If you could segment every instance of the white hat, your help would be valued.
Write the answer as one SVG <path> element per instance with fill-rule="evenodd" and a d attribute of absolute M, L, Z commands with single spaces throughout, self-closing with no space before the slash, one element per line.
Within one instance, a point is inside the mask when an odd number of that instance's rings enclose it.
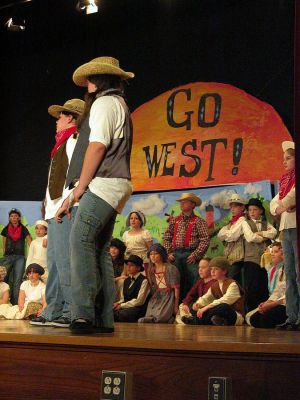
<path fill-rule="evenodd" d="M 238 203 L 243 205 L 247 204 L 247 200 L 245 199 L 237 193 L 233 193 L 229 199 L 229 206 L 232 203 Z"/>
<path fill-rule="evenodd" d="M 48 223 L 44 220 L 37 220 L 35 224 L 35 226 L 40 225 L 44 226 L 44 227 L 48 228 Z"/>
<path fill-rule="evenodd" d="M 283 143 L 282 141 L 282 146 L 283 152 L 284 152 L 289 149 L 295 149 L 295 143 L 292 141 L 284 141 Z"/>

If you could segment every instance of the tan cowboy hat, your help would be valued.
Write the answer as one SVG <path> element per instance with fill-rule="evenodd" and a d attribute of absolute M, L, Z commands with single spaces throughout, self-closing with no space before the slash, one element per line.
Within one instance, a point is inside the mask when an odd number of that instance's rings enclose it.
<path fill-rule="evenodd" d="M 60 113 L 64 111 L 67 112 L 74 113 L 79 115 L 82 114 L 84 109 L 85 103 L 83 100 L 75 98 L 76 99 L 67 100 L 64 104 L 63 106 L 59 105 L 53 105 L 48 108 L 48 113 L 52 116 L 58 119 L 60 117 Z"/>
<path fill-rule="evenodd" d="M 180 198 L 175 200 L 181 202 L 179 201 L 189 200 L 193 202 L 196 206 L 200 206 L 202 203 L 202 202 L 201 198 L 197 197 L 194 193 L 182 193 Z"/>
<path fill-rule="evenodd" d="M 240 204 L 245 205 L 247 204 L 247 200 L 243 198 L 243 197 L 236 193 L 235 193 L 233 194 L 232 194 L 228 201 L 229 205 L 232 203 L 236 203 Z"/>
<path fill-rule="evenodd" d="M 289 149 L 295 149 L 295 143 L 292 141 L 284 141 L 283 143 L 282 141 L 282 146 L 283 152 L 284 152 Z"/>
<path fill-rule="evenodd" d="M 43 227 L 48 228 L 48 224 L 47 221 L 43 220 L 38 220 L 35 222 L 35 226 L 40 225 L 45 226 Z"/>
<path fill-rule="evenodd" d="M 87 87 L 87 78 L 92 75 L 101 75 L 105 74 L 116 75 L 120 77 L 123 80 L 129 79 L 134 77 L 134 73 L 125 71 L 121 69 L 119 65 L 119 61 L 112 57 L 105 56 L 99 57 L 94 59 L 89 62 L 84 64 L 77 68 L 73 74 L 73 80 L 76 85 L 83 87 Z"/>

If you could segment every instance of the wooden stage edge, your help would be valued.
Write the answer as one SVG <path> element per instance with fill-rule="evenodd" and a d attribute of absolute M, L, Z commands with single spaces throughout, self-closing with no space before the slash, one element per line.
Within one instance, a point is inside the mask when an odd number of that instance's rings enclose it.
<path fill-rule="evenodd" d="M 246 326 L 228 327 L 196 326 L 157 324 L 139 324 L 119 323 L 115 324 L 115 334 L 73 335 L 67 329 L 48 327 L 31 326 L 28 321 L 18 321 L 0 320 L 0 344 L 5 345 L 46 345 L 51 346 L 85 347 L 114 349 L 147 350 L 195 352 L 253 353 L 292 355 L 299 357 L 300 353 L 300 332 L 285 332 L 273 330 L 251 328 Z"/>

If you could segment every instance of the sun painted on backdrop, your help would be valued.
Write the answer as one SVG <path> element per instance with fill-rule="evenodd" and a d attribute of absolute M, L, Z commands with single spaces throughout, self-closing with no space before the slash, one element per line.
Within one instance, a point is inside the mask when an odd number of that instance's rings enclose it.
<path fill-rule="evenodd" d="M 261 180 L 277 180 L 282 172 L 280 167 L 282 158 L 281 141 L 292 139 L 281 118 L 272 106 L 231 85 L 208 82 L 195 82 L 178 87 L 162 94 L 141 106 L 133 112 L 134 137 L 131 163 L 134 191 L 145 191 L 190 188 L 249 182 Z"/>

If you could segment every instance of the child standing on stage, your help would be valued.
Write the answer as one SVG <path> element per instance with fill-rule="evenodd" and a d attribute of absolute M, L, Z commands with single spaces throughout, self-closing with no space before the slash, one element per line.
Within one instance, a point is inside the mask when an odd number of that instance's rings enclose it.
<path fill-rule="evenodd" d="M 295 146 L 294 142 L 288 141 L 282 142 L 282 148 L 284 153 L 283 158 L 283 165 L 286 172 L 280 179 L 279 188 L 279 192 L 273 199 L 270 204 L 270 210 L 272 214 L 281 216 L 279 229 L 282 233 L 282 241 L 286 279 L 286 307 L 287 319 L 285 323 L 277 328 L 285 330 L 298 330 L 300 325 L 300 278 L 298 257 L 297 242 L 296 213 L 295 175 Z"/>
<path fill-rule="evenodd" d="M 210 261 L 211 272 L 212 276 L 216 281 L 203 296 L 198 299 L 193 305 L 193 309 L 196 313 L 196 316 L 184 316 L 182 319 L 184 323 L 194 325 L 242 325 L 243 323 L 244 306 L 243 291 L 233 279 L 228 278 L 228 272 L 230 268 L 230 264 L 226 257 L 215 257 Z"/>
<path fill-rule="evenodd" d="M 146 219 L 143 213 L 135 210 L 130 213 L 127 218 L 126 222 L 126 226 L 131 228 L 129 230 L 124 232 L 122 239 L 126 246 L 126 251 L 125 255 L 127 258 L 131 255 L 137 255 L 143 259 L 144 263 L 148 263 L 147 254 L 149 250 L 153 243 L 150 231 L 142 228 L 146 225 Z"/>
<path fill-rule="evenodd" d="M 244 273 L 244 283 L 243 287 L 245 291 L 245 303 L 246 311 L 254 310 L 259 304 L 267 299 L 269 295 L 268 290 L 268 282 L 266 270 L 260 266 L 261 257 L 266 247 L 266 242 L 274 239 L 277 233 L 276 229 L 271 224 L 266 221 L 265 210 L 261 201 L 256 198 L 251 198 L 246 206 L 247 213 L 247 217 L 242 223 L 242 231 L 244 235 L 245 241 L 244 240 L 245 251 L 243 267 Z"/>
<path fill-rule="evenodd" d="M 48 276 L 47 259 L 47 233 L 48 223 L 43 220 L 37 220 L 35 226 L 36 239 L 33 240 L 30 245 L 28 254 L 26 262 L 26 267 L 31 264 L 35 263 L 40 265 L 44 268 L 45 272 L 42 279 L 46 284 Z"/>

